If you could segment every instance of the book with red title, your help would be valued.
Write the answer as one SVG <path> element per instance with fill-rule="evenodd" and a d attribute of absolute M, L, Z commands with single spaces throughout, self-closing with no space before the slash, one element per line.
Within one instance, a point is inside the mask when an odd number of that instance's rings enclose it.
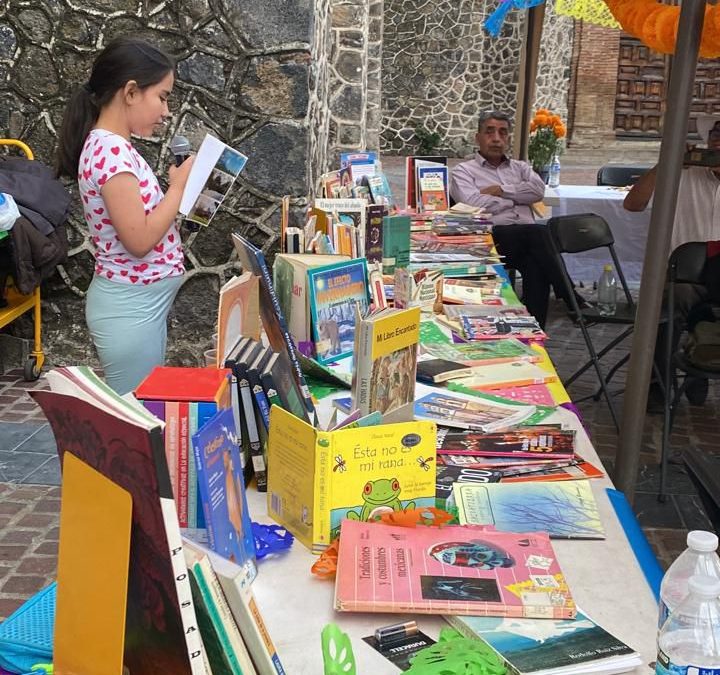
<path fill-rule="evenodd" d="M 357 611 L 555 618 L 573 618 L 577 611 L 547 533 L 503 533 L 483 528 L 459 526 L 409 528 L 350 520 L 342 522 L 335 591 L 335 609 L 339 611 Z"/>

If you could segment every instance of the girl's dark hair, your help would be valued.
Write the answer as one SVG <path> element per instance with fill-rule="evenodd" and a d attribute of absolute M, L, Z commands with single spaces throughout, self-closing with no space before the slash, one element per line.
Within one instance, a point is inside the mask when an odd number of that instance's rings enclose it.
<path fill-rule="evenodd" d="M 66 175 L 72 177 L 77 174 L 79 160 L 86 137 L 97 120 L 101 109 L 111 101 L 117 92 L 133 79 L 140 89 L 159 83 L 175 66 L 173 59 L 160 49 L 140 39 L 121 37 L 110 42 L 96 58 L 88 82 L 78 87 L 68 102 L 60 131 L 57 155 L 56 172 L 58 176 Z"/>

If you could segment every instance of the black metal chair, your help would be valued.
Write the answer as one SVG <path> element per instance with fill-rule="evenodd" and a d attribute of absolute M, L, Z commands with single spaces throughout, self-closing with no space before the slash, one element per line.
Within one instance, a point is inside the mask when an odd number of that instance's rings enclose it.
<path fill-rule="evenodd" d="M 639 178 L 651 168 L 650 166 L 611 165 L 606 165 L 600 168 L 597 174 L 597 186 L 610 186 L 623 187 L 635 184 Z"/>
<path fill-rule="evenodd" d="M 677 406 L 690 381 L 690 378 L 702 378 L 710 380 L 720 380 L 720 372 L 700 368 L 690 362 L 683 349 L 673 351 L 673 333 L 676 328 L 675 321 L 668 321 L 666 347 L 664 380 L 667 390 L 673 393 L 665 396 L 659 498 L 664 500 L 667 475 L 667 466 L 670 455 L 670 436 Z M 675 295 L 676 285 L 682 283 L 703 284 L 705 267 L 707 262 L 707 244 L 703 242 L 690 242 L 682 245 L 673 251 L 668 264 L 667 285 L 667 315 L 674 318 L 675 312 Z M 681 371 L 684 375 L 683 383 L 678 386 L 677 371 Z M 687 327 L 682 325 L 681 331 Z"/>
<path fill-rule="evenodd" d="M 608 386 L 611 378 L 629 359 L 629 354 L 622 357 L 605 375 L 600 365 L 600 360 L 632 333 L 634 327 L 636 308 L 614 248 L 614 239 L 609 226 L 603 218 L 595 214 L 568 215 L 551 218 L 548 222 L 549 234 L 554 254 L 561 272 L 571 307 L 570 315 L 580 327 L 589 354 L 591 358 L 562 383 L 566 388 L 591 367 L 595 369 L 600 387 L 592 397 L 597 400 L 604 395 L 615 426 L 619 432 L 619 422 Z M 623 298 L 619 299 L 615 313 L 611 315 L 602 315 L 596 307 L 590 306 L 581 309 L 577 301 L 572 283 L 562 254 L 573 254 L 597 249 L 603 247 L 607 248 L 622 289 Z M 588 328 L 597 324 L 615 324 L 627 326 L 624 330 L 597 352 Z M 660 371 L 655 368 L 656 379 L 661 382 Z"/>

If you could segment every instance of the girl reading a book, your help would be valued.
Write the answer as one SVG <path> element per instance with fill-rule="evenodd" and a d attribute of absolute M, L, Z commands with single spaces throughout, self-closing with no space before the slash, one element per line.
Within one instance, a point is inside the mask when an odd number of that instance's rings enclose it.
<path fill-rule="evenodd" d="M 79 191 L 95 257 L 94 275 L 87 293 L 86 321 L 108 383 L 120 394 L 131 392 L 155 366 L 164 363 L 167 332 L 167 316 L 184 276 L 184 259 L 179 230 L 175 221 L 184 187 L 192 164 L 192 158 L 169 168 L 167 193 L 163 194 L 155 174 L 131 143 L 131 136 L 149 137 L 162 127 L 169 116 L 168 101 L 174 82 L 174 63 L 171 57 L 145 41 L 132 38 L 119 38 L 108 44 L 95 60 L 89 80 L 75 91 L 66 108 L 59 139 L 57 175 L 77 176 Z"/>

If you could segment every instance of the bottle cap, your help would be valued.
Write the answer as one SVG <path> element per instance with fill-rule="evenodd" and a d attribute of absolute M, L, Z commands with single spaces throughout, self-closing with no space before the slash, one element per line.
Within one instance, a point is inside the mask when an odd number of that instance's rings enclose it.
<path fill-rule="evenodd" d="M 604 271 L 612 271 L 612 265 L 609 264 L 605 264 L 603 268 Z"/>
<path fill-rule="evenodd" d="M 718 538 L 714 533 L 701 530 L 695 530 L 689 532 L 687 536 L 687 546 L 694 551 L 703 552 L 709 552 L 716 551 L 718 547 Z"/>
<path fill-rule="evenodd" d="M 706 598 L 717 598 L 720 594 L 720 580 L 706 575 L 692 575 L 688 581 L 688 589 L 690 593 Z"/>
<path fill-rule="evenodd" d="M 5 204 L 6 200 L 5 194 L 0 192 L 0 206 L 4 205 Z"/>

